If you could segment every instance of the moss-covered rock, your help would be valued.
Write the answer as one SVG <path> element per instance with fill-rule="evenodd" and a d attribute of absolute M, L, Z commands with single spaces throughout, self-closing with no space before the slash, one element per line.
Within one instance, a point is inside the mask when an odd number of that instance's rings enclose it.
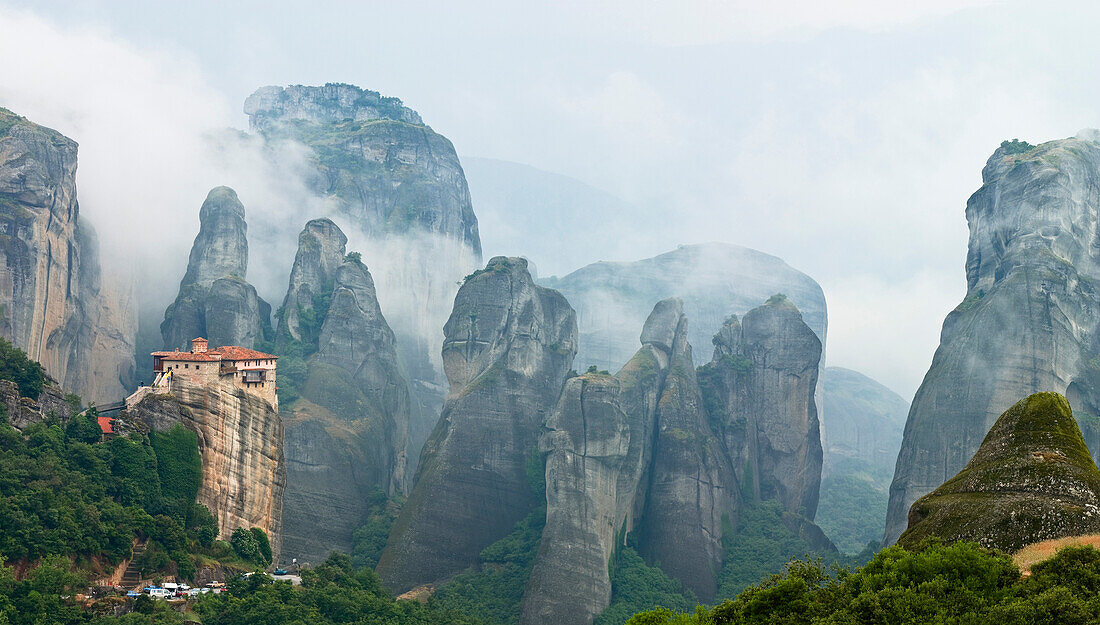
<path fill-rule="evenodd" d="M 965 468 L 935 491 L 917 500 L 909 511 L 909 526 L 898 542 L 908 549 L 933 536 L 948 541 L 966 540 L 1006 551 L 1014 551 L 1034 542 L 1068 536 L 1100 532 L 1100 472 L 1092 459 L 1066 399 L 1060 393 L 1036 393 L 1018 402 L 999 418 Z"/>

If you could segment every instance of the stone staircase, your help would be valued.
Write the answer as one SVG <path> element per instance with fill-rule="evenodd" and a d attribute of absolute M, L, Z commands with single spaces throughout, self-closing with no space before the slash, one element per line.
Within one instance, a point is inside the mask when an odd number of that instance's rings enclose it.
<path fill-rule="evenodd" d="M 128 589 L 136 589 L 141 584 L 140 567 L 135 563 L 144 552 L 146 547 L 144 542 L 133 545 L 132 549 L 133 555 L 129 562 L 120 582 L 121 586 Z"/>

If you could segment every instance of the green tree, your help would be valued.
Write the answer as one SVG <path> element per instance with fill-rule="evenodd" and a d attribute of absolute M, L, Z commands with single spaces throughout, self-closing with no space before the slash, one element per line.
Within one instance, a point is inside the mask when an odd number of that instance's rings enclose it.
<path fill-rule="evenodd" d="M 16 383 L 22 396 L 37 400 L 41 393 L 45 379 L 44 371 L 39 363 L 29 358 L 22 350 L 17 348 L 9 341 L 0 336 L 0 380 L 8 380 Z"/>
<path fill-rule="evenodd" d="M 249 529 L 243 528 L 237 528 L 232 531 L 230 542 L 234 551 L 241 559 L 264 567 L 268 563 L 265 559 L 262 550 L 253 533 Z"/>
<path fill-rule="evenodd" d="M 165 509 L 180 522 L 184 522 L 189 509 L 196 499 L 202 478 L 202 467 L 197 438 L 195 434 L 177 422 L 166 432 L 150 432 L 149 439 L 155 454 L 157 471 Z"/>
<path fill-rule="evenodd" d="M 254 527 L 250 529 L 255 540 L 265 565 L 272 562 L 273 555 L 271 545 L 268 537 L 266 533 L 262 528 Z"/>
<path fill-rule="evenodd" d="M 217 521 L 207 506 L 195 502 L 190 508 L 187 523 L 187 528 L 194 531 L 200 544 L 204 547 L 211 547 L 218 534 L 218 528 Z"/>
<path fill-rule="evenodd" d="M 611 578 L 613 592 L 610 605 L 595 621 L 595 625 L 620 625 L 629 619 L 631 615 L 641 610 L 660 608 L 679 610 L 689 610 L 696 602 L 696 598 L 690 591 L 686 591 L 680 582 L 668 576 L 657 566 L 648 566 L 637 552 L 631 546 L 621 546 L 614 556 Z"/>
<path fill-rule="evenodd" d="M 74 441 L 89 443 L 94 443 L 99 442 L 102 437 L 102 430 L 98 423 L 98 413 L 94 407 L 88 409 L 85 413 L 73 415 L 66 425 L 65 433 L 67 438 Z"/>

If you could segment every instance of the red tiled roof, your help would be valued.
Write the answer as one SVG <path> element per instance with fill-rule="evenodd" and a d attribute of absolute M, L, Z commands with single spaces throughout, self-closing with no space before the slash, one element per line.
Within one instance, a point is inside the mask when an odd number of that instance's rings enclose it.
<path fill-rule="evenodd" d="M 152 352 L 151 355 L 167 361 L 187 361 L 214 362 L 226 360 L 230 361 L 272 359 L 279 358 L 274 355 L 238 346 L 224 346 L 197 353 L 188 351 L 164 351 Z"/>
<path fill-rule="evenodd" d="M 112 417 L 104 416 L 98 416 L 97 420 L 99 426 L 101 430 L 104 434 L 112 434 L 113 430 L 112 423 L 114 419 Z"/>
<path fill-rule="evenodd" d="M 276 359 L 277 356 L 250 349 L 237 346 L 224 346 L 211 350 L 220 353 L 223 360 L 231 360 L 235 361 L 240 360 L 267 359 Z"/>

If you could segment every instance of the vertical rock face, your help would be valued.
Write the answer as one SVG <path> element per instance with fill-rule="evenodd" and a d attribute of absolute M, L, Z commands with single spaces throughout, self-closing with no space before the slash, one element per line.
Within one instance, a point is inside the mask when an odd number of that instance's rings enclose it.
<path fill-rule="evenodd" d="M 98 246 L 92 228 L 79 217 L 76 186 L 77 146 L 71 139 L 0 108 L 0 334 L 28 353 L 67 389 L 91 401 L 115 401 L 134 380 L 133 346 L 137 323 L 129 303 L 130 294 L 101 281 Z"/>
<path fill-rule="evenodd" d="M 571 622 L 590 623 L 609 604 L 612 590 L 607 565 L 624 531 L 633 531 L 645 501 L 647 473 L 651 462 L 658 401 L 671 358 L 671 342 L 681 318 L 660 305 L 647 322 L 643 346 L 615 377 L 593 372 L 569 379 L 546 425 L 548 431 L 540 438 L 540 449 L 546 456 L 547 518 L 540 547 L 524 597 L 521 621 L 526 624 Z"/>
<path fill-rule="evenodd" d="M 405 492 L 410 404 L 409 388 L 398 361 L 395 336 L 381 312 L 371 274 L 361 261 L 345 252 L 346 236 L 330 220 L 313 220 L 303 229 L 277 334 L 284 348 L 293 346 L 305 356 L 301 398 L 283 407 L 288 473 L 284 528 L 286 556 L 313 562 L 321 561 L 332 549 L 350 550 L 352 535 L 364 519 L 371 493 L 378 488 L 388 494 Z"/>
<path fill-rule="evenodd" d="M 177 299 L 166 311 L 161 330 L 165 348 L 188 349 L 191 339 L 202 336 L 217 345 L 236 345 L 251 348 L 263 340 L 265 330 L 270 324 L 270 305 L 259 298 L 254 287 L 245 281 L 248 262 L 247 230 L 244 208 L 234 191 L 227 187 L 216 187 L 210 191 L 200 210 L 200 230 L 195 239 Z"/>
<path fill-rule="evenodd" d="M 211 190 L 200 209 L 200 230 L 191 251 L 183 283 L 208 287 L 217 279 L 227 276 L 245 277 L 247 271 L 248 257 L 247 229 L 244 206 L 231 188 L 222 186 Z"/>
<path fill-rule="evenodd" d="M 263 528 L 270 536 L 276 554 L 281 546 L 281 524 L 283 495 L 286 484 L 286 470 L 283 454 L 283 429 L 277 410 L 262 398 L 234 387 L 231 382 L 220 380 L 196 385 L 183 377 L 172 381 L 172 395 L 148 395 L 121 417 L 143 422 L 152 429 L 164 432 L 177 422 L 196 433 L 202 462 L 202 480 L 197 501 L 207 506 L 218 521 L 220 538 L 228 540 L 234 528 Z"/>
<path fill-rule="evenodd" d="M 724 517 L 728 526 L 736 527 L 736 503 L 738 491 L 732 466 L 721 441 L 712 433 L 687 338 L 687 318 L 680 312 L 678 299 L 675 303 L 676 329 L 667 345 L 670 355 L 669 369 L 656 410 L 655 452 L 640 537 L 640 551 L 647 561 L 659 562 L 664 571 L 681 581 L 703 601 L 713 600 L 717 587 L 717 573 L 721 570 L 724 553 L 721 541 Z M 650 325 L 642 338 L 646 340 Z"/>
<path fill-rule="evenodd" d="M 708 397 L 712 417 L 721 433 L 746 492 L 751 492 L 757 500 L 777 499 L 788 512 L 813 520 L 817 507 L 823 456 L 815 400 L 821 344 L 814 332 L 804 323 L 798 310 L 786 297 L 774 296 L 766 304 L 747 313 L 741 323 L 731 317 L 714 339 L 714 356 L 703 372 L 703 388 Z"/>
<path fill-rule="evenodd" d="M 394 331 L 418 408 L 413 413 L 410 448 L 414 458 L 435 423 L 446 390 L 443 382 L 440 328 L 446 320 L 461 278 L 481 265 L 481 242 L 465 176 L 452 143 L 425 124 L 417 113 L 403 106 L 400 100 L 342 83 L 320 86 L 261 87 L 244 104 L 252 129 L 270 142 L 294 142 L 306 146 L 312 170 L 307 182 L 318 197 L 329 203 L 372 266 L 381 304 Z"/>
<path fill-rule="evenodd" d="M 300 319 L 301 312 L 314 309 L 314 297 L 331 293 L 331 286 L 335 280 L 336 271 L 343 262 L 346 250 L 347 238 L 337 225 L 328 219 L 315 219 L 308 222 L 299 236 L 299 246 L 291 271 L 289 288 L 282 307 L 283 313 L 278 329 L 279 342 L 284 344 L 286 339 L 307 340 L 311 337 L 303 337 Z"/>
<path fill-rule="evenodd" d="M 821 450 L 814 401 L 820 343 L 791 303 L 778 295 L 746 316 L 744 327 L 732 316 L 714 338 L 715 360 L 697 371 L 693 364 L 687 318 L 678 298 L 657 302 L 641 333 L 642 347 L 616 376 L 592 372 L 568 380 L 539 444 L 546 458 L 547 522 L 524 598 L 521 622 L 527 625 L 565 622 L 590 623 L 609 605 L 612 592 L 607 565 L 629 532 L 636 534 L 639 553 L 707 601 L 713 600 L 724 558 L 723 533 L 736 529 L 743 491 L 764 499 L 777 499 L 795 513 L 784 519 L 808 542 L 829 551 L 832 543 L 811 522 L 821 472 Z"/>
<path fill-rule="evenodd" d="M 910 505 L 963 468 L 1000 414 L 1020 398 L 1042 390 L 1068 394 L 1095 455 L 1100 449 L 1100 433 L 1090 424 L 1095 416 L 1091 377 L 1099 370 L 1090 337 L 1095 336 L 1098 319 L 1098 219 L 1100 200 L 1100 144 L 1090 140 L 1073 138 L 1033 146 L 1006 143 L 992 155 L 983 171 L 983 186 L 969 198 L 966 211 L 970 234 L 966 271 L 968 291 L 964 301 L 946 317 L 934 360 L 911 406 L 892 484 L 884 542 L 893 543 L 904 530 Z"/>
<path fill-rule="evenodd" d="M 524 471 L 527 459 L 536 453 L 542 426 L 559 395 L 564 377 L 575 355 L 577 335 L 576 315 L 560 293 L 534 285 L 524 259 L 497 257 L 467 279 L 458 292 L 451 315 L 444 328 L 443 362 L 451 388 L 441 417 L 422 454 L 413 490 L 396 523 L 376 569 L 386 585 L 397 592 L 442 579 L 471 565 L 484 547 L 507 534 L 537 503 Z"/>

